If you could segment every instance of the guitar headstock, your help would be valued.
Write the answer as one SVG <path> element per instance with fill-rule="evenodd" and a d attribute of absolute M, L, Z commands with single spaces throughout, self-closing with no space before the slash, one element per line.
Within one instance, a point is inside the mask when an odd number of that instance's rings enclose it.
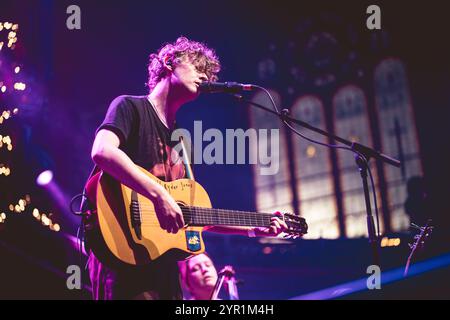
<path fill-rule="evenodd" d="M 431 234 L 434 227 L 431 225 L 432 221 L 433 220 L 429 219 L 424 227 L 421 227 L 414 224 L 411 225 L 420 231 L 420 233 L 415 235 L 414 238 L 414 243 L 410 244 L 409 245 L 413 253 L 417 250 L 419 250 L 423 248 L 426 240 L 428 239 Z"/>
<path fill-rule="evenodd" d="M 291 238 L 295 239 L 302 236 L 307 233 L 308 227 L 308 226 L 305 219 L 295 214 L 289 213 L 284 213 L 283 216 L 284 221 L 287 225 L 289 230 L 283 231 L 287 234 L 286 238 Z"/>

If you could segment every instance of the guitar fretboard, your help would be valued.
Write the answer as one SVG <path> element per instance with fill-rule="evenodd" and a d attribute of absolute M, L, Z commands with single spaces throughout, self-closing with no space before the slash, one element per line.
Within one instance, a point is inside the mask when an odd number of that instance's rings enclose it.
<path fill-rule="evenodd" d="M 190 225 L 199 226 L 215 225 L 238 226 L 269 227 L 271 219 L 274 215 L 266 213 L 262 213 L 243 211 L 230 210 L 226 209 L 206 208 L 191 206 L 183 206 L 181 208 L 185 222 Z"/>

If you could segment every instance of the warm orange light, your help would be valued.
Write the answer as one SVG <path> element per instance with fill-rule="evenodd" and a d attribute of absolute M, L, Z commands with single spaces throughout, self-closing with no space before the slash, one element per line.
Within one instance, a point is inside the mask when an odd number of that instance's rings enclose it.
<path fill-rule="evenodd" d="M 49 226 L 51 221 L 43 214 L 41 218 L 42 224 L 46 226 Z"/>
<path fill-rule="evenodd" d="M 401 242 L 400 238 L 392 238 L 384 237 L 383 239 L 382 237 L 381 244 L 380 242 L 381 247 L 394 247 L 399 246 Z"/>
<path fill-rule="evenodd" d="M 306 150 L 306 155 L 307 153 L 308 158 L 313 158 L 316 154 L 316 148 L 314 146 L 310 145 L 311 146 L 308 146 Z"/>
<path fill-rule="evenodd" d="M 358 142 L 359 140 L 358 136 L 352 135 L 349 137 L 349 140 L 352 142 Z"/>

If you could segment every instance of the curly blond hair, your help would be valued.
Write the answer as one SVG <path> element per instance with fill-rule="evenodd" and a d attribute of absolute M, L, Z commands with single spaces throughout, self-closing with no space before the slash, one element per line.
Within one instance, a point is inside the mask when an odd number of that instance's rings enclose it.
<path fill-rule="evenodd" d="M 190 40 L 185 37 L 180 37 L 173 43 L 167 43 L 156 53 L 150 54 L 148 68 L 148 80 L 147 85 L 149 88 L 150 93 L 159 81 L 167 76 L 167 70 L 164 66 L 164 60 L 169 61 L 174 68 L 177 64 L 186 58 L 196 66 L 199 70 L 207 75 L 209 81 L 217 81 L 218 79 L 217 74 L 221 68 L 220 62 L 214 50 L 209 48 L 203 43 Z"/>

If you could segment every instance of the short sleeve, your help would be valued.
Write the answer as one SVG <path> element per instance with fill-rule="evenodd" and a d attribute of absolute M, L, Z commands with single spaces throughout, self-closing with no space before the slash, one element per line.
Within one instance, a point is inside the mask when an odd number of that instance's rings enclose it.
<path fill-rule="evenodd" d="M 135 117 L 135 111 L 133 106 L 127 98 L 127 96 L 119 96 L 112 101 L 107 111 L 105 118 L 103 122 L 96 131 L 96 135 L 101 129 L 107 129 L 112 131 L 119 137 L 121 145 L 127 140 L 131 133 Z"/>

